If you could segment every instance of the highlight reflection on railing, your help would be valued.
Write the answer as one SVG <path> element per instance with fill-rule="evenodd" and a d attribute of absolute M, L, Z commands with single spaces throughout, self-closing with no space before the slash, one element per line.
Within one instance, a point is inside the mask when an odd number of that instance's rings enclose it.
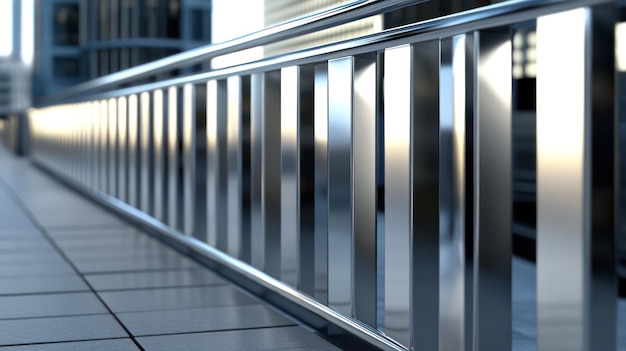
<path fill-rule="evenodd" d="M 323 316 L 334 312 L 352 318 L 351 332 L 385 349 L 446 350 L 507 350 L 512 345 L 511 284 L 513 197 L 514 190 L 513 117 L 512 28 L 520 22 L 537 21 L 537 164 L 538 350 L 576 350 L 615 350 L 615 231 L 613 207 L 615 196 L 613 151 L 616 144 L 612 131 L 617 110 L 613 96 L 615 2 L 609 1 L 514 1 L 480 10 L 458 15 L 431 30 L 427 23 L 323 48 L 252 65 L 211 72 L 92 96 L 80 102 L 36 109 L 31 112 L 33 158 L 46 168 L 97 193 L 119 199 L 177 231 L 244 261 L 259 279 L 275 278 L 277 286 L 293 288 L 331 309 L 314 311 Z"/>

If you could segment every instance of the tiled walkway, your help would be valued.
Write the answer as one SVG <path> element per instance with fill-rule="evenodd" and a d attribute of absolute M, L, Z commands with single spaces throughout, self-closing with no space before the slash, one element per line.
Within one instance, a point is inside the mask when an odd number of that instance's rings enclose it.
<path fill-rule="evenodd" d="M 0 350 L 30 351 L 81 350 L 105 351 L 148 350 L 338 350 L 333 345 L 291 319 L 237 288 L 214 273 L 138 230 L 62 185 L 36 168 L 26 159 L 15 158 L 0 146 Z M 534 264 L 515 258 L 513 264 L 513 351 L 536 351 L 535 270 Z M 618 350 L 626 351 L 626 298 L 618 302 Z"/>
<path fill-rule="evenodd" d="M 17 159 L 0 147 L 0 349 L 8 351 L 101 350 L 113 351 L 144 350 L 338 350 L 324 339 L 200 265 L 129 225 L 63 186 L 34 167 L 25 159 Z"/>

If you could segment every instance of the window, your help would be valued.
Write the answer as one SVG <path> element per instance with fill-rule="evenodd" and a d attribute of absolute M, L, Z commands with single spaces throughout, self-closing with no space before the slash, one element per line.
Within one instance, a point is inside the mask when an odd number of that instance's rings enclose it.
<path fill-rule="evenodd" d="M 79 45 L 79 14 L 78 5 L 64 4 L 62 5 L 55 5 L 54 10 L 55 15 L 53 25 L 53 41 L 55 45 Z"/>
<path fill-rule="evenodd" d="M 54 58 L 53 65 L 53 73 L 55 78 L 75 78 L 79 77 L 80 69 L 79 62 L 78 58 L 58 57 Z"/>

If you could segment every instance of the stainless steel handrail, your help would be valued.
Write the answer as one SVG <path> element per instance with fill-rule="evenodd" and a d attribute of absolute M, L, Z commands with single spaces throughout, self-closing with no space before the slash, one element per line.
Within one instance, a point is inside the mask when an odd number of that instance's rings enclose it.
<path fill-rule="evenodd" d="M 211 58 L 249 48 L 283 40 L 325 29 L 396 9 L 423 2 L 428 0 L 359 0 L 316 12 L 225 42 L 206 45 L 125 70 L 104 76 L 73 87 L 45 99 L 44 104 L 53 102 L 74 95 L 102 89 L 160 72 L 189 66 L 206 61 Z"/>
<path fill-rule="evenodd" d="M 265 30 L 224 43 L 205 46 L 174 55 L 146 64 L 98 78 L 76 86 L 46 99 L 39 105 L 41 107 L 68 102 L 78 102 L 88 99 L 109 98 L 169 87 L 221 78 L 236 74 L 247 74 L 259 71 L 269 70 L 291 64 L 305 64 L 317 61 L 326 60 L 344 55 L 354 55 L 387 47 L 391 41 L 397 41 L 407 38 L 422 40 L 428 40 L 443 36 L 448 36 L 492 26 L 495 20 L 504 23 L 528 20 L 538 16 L 574 8 L 609 2 L 609 0 L 511 0 L 407 25 L 360 37 L 261 60 L 187 76 L 174 78 L 105 92 L 97 92 L 97 90 L 134 79 L 138 79 L 161 69 L 170 69 L 198 62 L 201 58 L 213 57 L 232 52 L 227 44 L 232 43 L 240 49 L 250 47 L 242 43 L 233 43 L 252 36 L 265 40 L 259 36 Z M 202 54 L 197 52 L 204 49 Z"/>

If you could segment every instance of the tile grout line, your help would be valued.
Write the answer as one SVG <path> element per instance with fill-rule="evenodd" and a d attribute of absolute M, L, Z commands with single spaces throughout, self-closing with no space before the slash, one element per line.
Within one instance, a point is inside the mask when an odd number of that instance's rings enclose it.
<path fill-rule="evenodd" d="M 180 335 L 197 334 L 222 333 L 227 332 L 246 331 L 259 330 L 274 329 L 294 327 L 299 327 L 299 325 L 295 323 L 291 323 L 289 324 L 283 324 L 268 326 L 250 327 L 246 327 L 225 329 L 209 330 L 201 331 L 179 332 L 174 332 L 158 334 L 152 334 L 138 335 L 139 338 L 148 337 L 171 336 Z"/>
<path fill-rule="evenodd" d="M 10 187 L 2 177 L 0 177 L 0 188 L 3 188 L 5 192 L 9 197 L 28 218 L 41 233 L 44 238 L 55 248 L 63 258 L 74 270 L 94 294 L 96 298 L 100 301 L 105 308 L 127 334 L 135 345 L 142 351 L 146 351 L 145 350 L 126 326 L 122 322 L 118 317 L 105 302 L 94 288 L 74 264 L 66 255 L 64 251 L 58 246 L 52 237 L 34 216 L 30 210 L 19 197 Z"/>

